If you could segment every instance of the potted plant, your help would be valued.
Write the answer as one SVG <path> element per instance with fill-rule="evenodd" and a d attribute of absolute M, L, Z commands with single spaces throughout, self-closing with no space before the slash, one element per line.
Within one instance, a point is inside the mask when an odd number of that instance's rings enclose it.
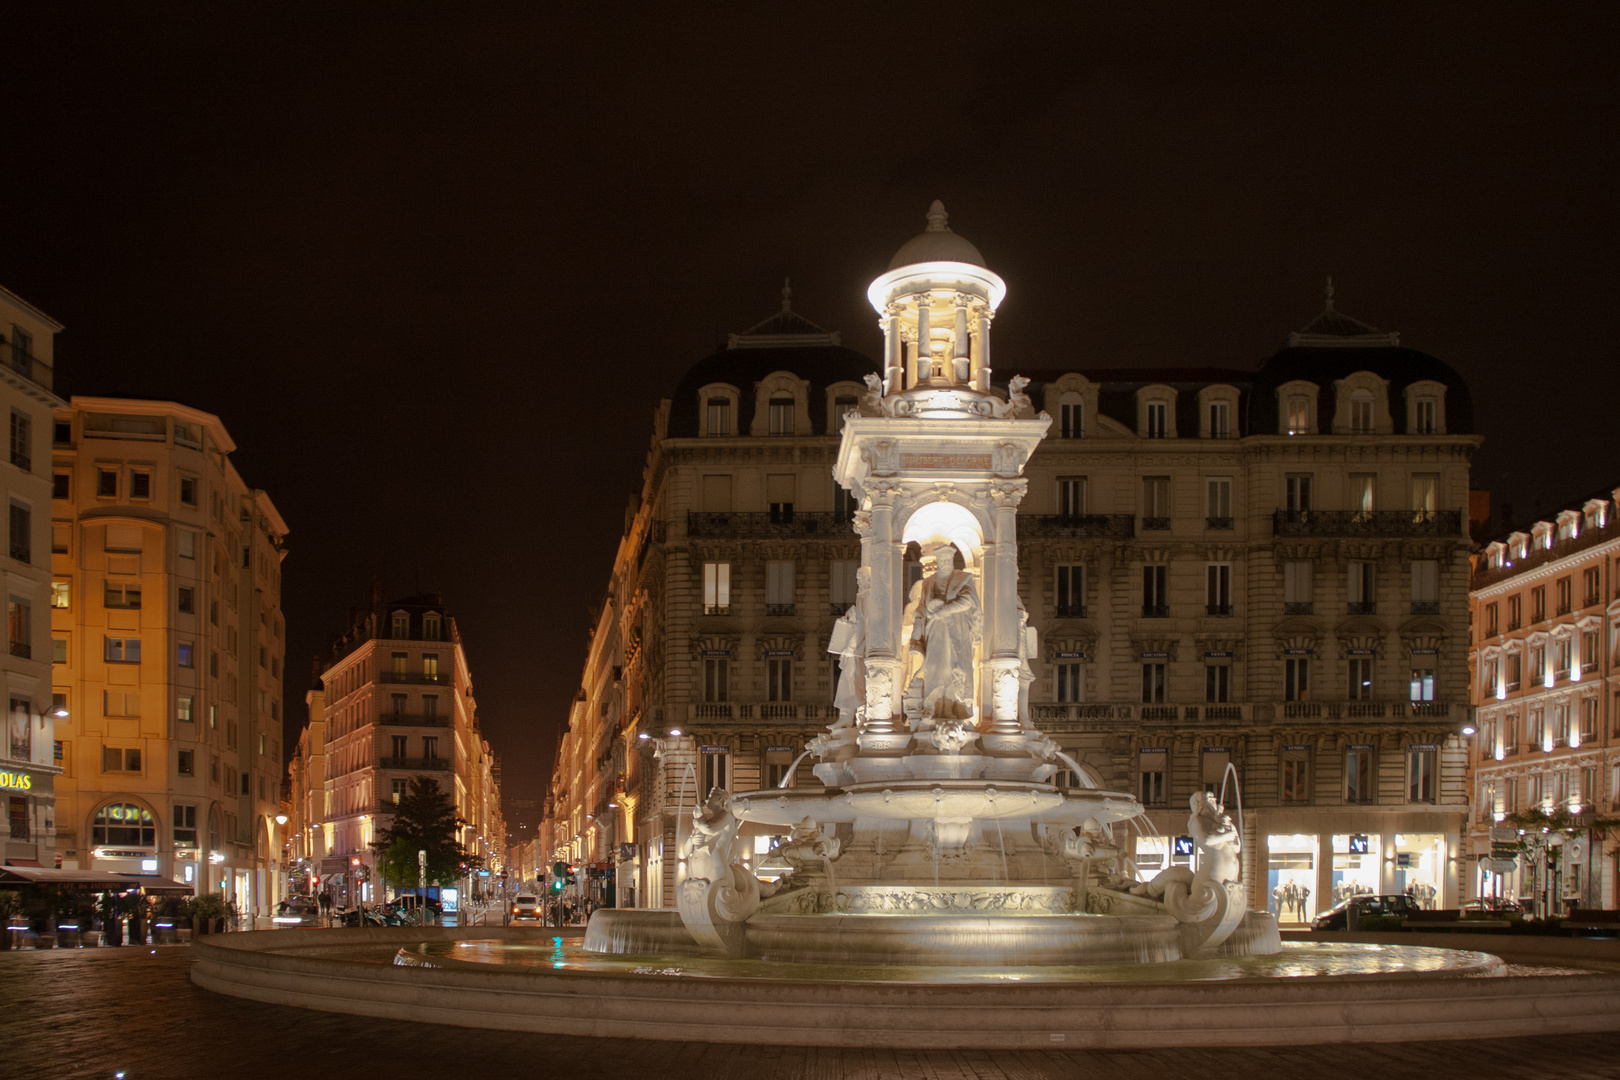
<path fill-rule="evenodd" d="M 102 923 L 102 940 L 104 944 L 111 946 L 123 945 L 122 904 L 118 894 L 111 892 L 101 894 L 98 908 Z"/>
<path fill-rule="evenodd" d="M 206 893 L 194 897 L 188 905 L 190 914 L 193 920 L 196 934 L 200 935 L 223 930 L 223 921 L 230 911 L 222 893 Z"/>
<path fill-rule="evenodd" d="M 23 907 L 21 896 L 18 892 L 11 890 L 0 890 L 0 950 L 8 950 L 12 948 L 12 932 L 9 928 L 12 919 L 22 913 Z"/>

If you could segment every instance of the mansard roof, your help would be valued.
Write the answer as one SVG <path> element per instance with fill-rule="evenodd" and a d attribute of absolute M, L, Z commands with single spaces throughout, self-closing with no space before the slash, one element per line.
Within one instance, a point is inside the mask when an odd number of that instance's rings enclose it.
<path fill-rule="evenodd" d="M 699 390 L 710 384 L 728 384 L 740 390 L 735 431 L 749 432 L 755 409 L 754 385 L 776 371 L 788 371 L 811 384 L 807 404 L 813 432 L 828 433 L 825 387 L 844 380 L 859 384 L 865 375 L 880 372 L 880 364 L 861 352 L 837 345 L 724 348 L 692 366 L 679 381 L 672 395 L 667 435 L 676 438 L 699 436 Z"/>

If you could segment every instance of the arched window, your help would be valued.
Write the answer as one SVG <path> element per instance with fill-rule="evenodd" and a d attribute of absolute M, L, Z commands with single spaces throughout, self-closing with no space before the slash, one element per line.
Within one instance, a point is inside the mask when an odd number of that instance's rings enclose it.
<path fill-rule="evenodd" d="M 155 847 L 155 822 L 150 812 L 133 804 L 115 803 L 102 807 L 93 820 L 93 844 L 98 845 L 134 847 Z"/>

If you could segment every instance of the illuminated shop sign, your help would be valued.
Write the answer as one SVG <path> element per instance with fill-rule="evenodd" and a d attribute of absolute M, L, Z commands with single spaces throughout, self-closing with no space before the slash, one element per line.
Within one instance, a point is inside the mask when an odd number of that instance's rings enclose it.
<path fill-rule="evenodd" d="M 31 790 L 33 786 L 33 778 L 31 774 L 20 772 L 0 771 L 0 788 L 12 790 L 20 790 L 24 791 Z"/>
<path fill-rule="evenodd" d="M 700 752 L 704 754 L 729 754 L 732 749 L 728 746 L 711 746 L 705 745 L 700 747 Z"/>
<path fill-rule="evenodd" d="M 1086 654 L 1082 651 L 1061 651 L 1056 653 L 1056 659 L 1084 659 Z"/>
<path fill-rule="evenodd" d="M 1190 856 L 1194 854 L 1194 839 L 1190 836 L 1176 836 L 1173 841 L 1173 854 L 1177 856 Z"/>
<path fill-rule="evenodd" d="M 1369 842 L 1366 834 L 1351 834 L 1349 838 L 1348 850 L 1350 854 L 1358 854 L 1363 855 L 1369 853 Z"/>

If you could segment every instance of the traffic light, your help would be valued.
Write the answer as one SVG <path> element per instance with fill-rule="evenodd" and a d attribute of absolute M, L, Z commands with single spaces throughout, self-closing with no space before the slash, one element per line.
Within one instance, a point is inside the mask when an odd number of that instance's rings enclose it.
<path fill-rule="evenodd" d="M 566 880 L 568 884 L 572 885 L 577 883 L 576 875 L 579 869 L 578 865 L 571 865 L 567 867 L 567 875 Z"/>
<path fill-rule="evenodd" d="M 555 878 L 551 884 L 551 891 L 554 893 L 559 893 L 564 890 L 565 885 L 564 881 L 560 878 Z"/>

